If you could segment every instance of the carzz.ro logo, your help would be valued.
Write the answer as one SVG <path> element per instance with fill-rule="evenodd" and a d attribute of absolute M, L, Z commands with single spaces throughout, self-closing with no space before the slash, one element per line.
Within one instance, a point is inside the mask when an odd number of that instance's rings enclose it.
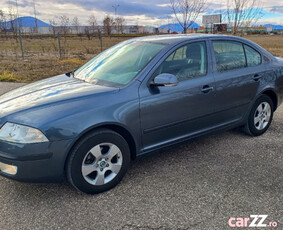
<path fill-rule="evenodd" d="M 268 216 L 269 215 L 250 215 L 250 217 L 248 218 L 240 218 L 231 217 L 228 222 L 229 226 L 232 227 L 277 227 L 277 222 L 274 222 L 274 221 L 267 223 L 269 224 L 264 223 Z"/>

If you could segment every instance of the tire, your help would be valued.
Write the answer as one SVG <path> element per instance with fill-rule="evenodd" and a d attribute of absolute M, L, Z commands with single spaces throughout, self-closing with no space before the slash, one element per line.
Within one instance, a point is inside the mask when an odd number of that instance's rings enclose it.
<path fill-rule="evenodd" d="M 259 136 L 265 133 L 268 129 L 272 121 L 273 117 L 274 107 L 273 102 L 269 96 L 265 95 L 261 95 L 256 101 L 253 106 L 249 115 L 248 120 L 245 126 L 244 127 L 244 131 L 248 134 L 252 136 Z"/>
<path fill-rule="evenodd" d="M 99 129 L 87 135 L 75 145 L 67 160 L 66 174 L 69 182 L 78 190 L 88 194 L 97 194 L 108 190 L 116 186 L 122 179 L 126 173 L 130 165 L 130 150 L 127 142 L 120 134 L 108 129 Z"/>

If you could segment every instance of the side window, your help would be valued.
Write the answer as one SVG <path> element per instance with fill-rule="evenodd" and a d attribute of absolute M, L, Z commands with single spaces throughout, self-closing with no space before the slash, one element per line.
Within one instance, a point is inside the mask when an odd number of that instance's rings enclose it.
<path fill-rule="evenodd" d="M 250 47 L 246 45 L 244 45 L 245 51 L 246 52 L 247 64 L 248 67 L 260 65 L 261 63 L 261 56 L 257 51 Z"/>
<path fill-rule="evenodd" d="M 263 56 L 264 62 L 266 63 L 270 63 L 271 60 L 269 60 L 271 59 L 266 56 Z"/>
<path fill-rule="evenodd" d="M 213 41 L 213 45 L 216 61 L 217 70 L 220 72 L 236 69 L 243 68 L 246 66 L 246 62 L 244 50 L 242 44 L 238 42 L 228 41 Z"/>
<path fill-rule="evenodd" d="M 207 71 L 207 55 L 206 46 L 205 42 L 196 42 L 181 47 L 176 50 L 168 56 L 166 60 L 161 64 L 154 74 L 154 77 L 160 74 L 165 73 L 169 73 L 175 75 L 179 81 L 183 81 L 192 78 L 206 75 Z"/>

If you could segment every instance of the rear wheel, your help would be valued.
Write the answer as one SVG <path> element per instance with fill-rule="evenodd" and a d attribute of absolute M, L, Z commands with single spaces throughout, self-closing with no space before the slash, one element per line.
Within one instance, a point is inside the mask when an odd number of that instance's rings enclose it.
<path fill-rule="evenodd" d="M 88 135 L 84 138 L 75 146 L 68 159 L 67 164 L 67 177 L 69 181 L 74 187 L 83 192 L 91 194 L 103 192 L 112 188 L 120 182 L 125 174 L 130 164 L 130 152 L 129 147 L 125 139 L 117 133 L 107 129 L 100 129 Z"/>
<path fill-rule="evenodd" d="M 257 136 L 261 135 L 266 132 L 270 125 L 272 121 L 273 117 L 274 106 L 272 101 L 269 96 L 263 95 L 256 100 L 256 101 L 250 113 L 247 124 L 245 125 L 244 129 L 249 135 L 253 136 Z"/>

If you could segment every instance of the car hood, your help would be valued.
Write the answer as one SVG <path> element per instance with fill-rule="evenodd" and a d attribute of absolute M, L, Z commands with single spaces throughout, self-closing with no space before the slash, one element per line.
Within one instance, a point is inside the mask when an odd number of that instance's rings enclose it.
<path fill-rule="evenodd" d="M 73 99 L 107 92 L 112 91 L 117 91 L 120 89 L 90 84 L 64 75 L 57 76 L 30 84 L 12 91 L 1 96 L 0 97 L 0 118 L 15 112 L 37 107 L 48 106 Z"/>

